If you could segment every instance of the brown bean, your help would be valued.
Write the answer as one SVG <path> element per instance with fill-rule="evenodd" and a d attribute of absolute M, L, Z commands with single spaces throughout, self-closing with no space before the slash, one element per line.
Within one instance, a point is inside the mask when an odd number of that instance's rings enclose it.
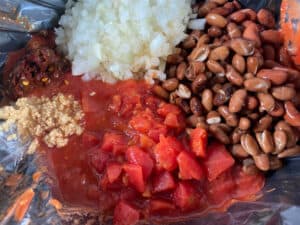
<path fill-rule="evenodd" d="M 183 62 L 179 64 L 176 71 L 176 76 L 178 80 L 183 80 L 185 76 L 185 72 L 187 68 L 187 64 L 184 62 Z"/>
<path fill-rule="evenodd" d="M 176 90 L 179 84 L 179 83 L 178 79 L 174 78 L 172 78 L 165 80 L 162 84 L 162 86 L 165 90 L 170 91 L 172 91 Z"/>
<path fill-rule="evenodd" d="M 193 80 L 191 87 L 192 91 L 194 94 L 198 94 L 200 90 L 201 91 L 204 88 L 206 83 L 207 83 L 207 78 L 205 74 L 201 73 Z"/>
<path fill-rule="evenodd" d="M 235 91 L 232 96 L 229 102 L 229 111 L 233 113 L 235 113 L 241 111 L 243 106 L 244 106 L 246 98 L 247 98 L 247 91 L 243 89 L 238 89 L 240 90 Z"/>
<path fill-rule="evenodd" d="M 219 60 L 221 61 L 225 61 L 229 55 L 229 50 L 227 46 L 221 46 L 216 48 L 212 50 L 211 51 L 209 57 L 209 59 L 217 61 Z"/>
<path fill-rule="evenodd" d="M 154 93 L 155 94 L 159 97 L 164 98 L 162 99 L 168 100 L 169 98 L 169 93 L 162 87 L 158 85 L 154 85 L 152 89 L 152 90 Z"/>
<path fill-rule="evenodd" d="M 214 84 L 211 89 L 213 89 L 211 90 L 215 93 L 221 92 L 219 91 L 222 90 L 222 84 L 214 82 Z"/>
<path fill-rule="evenodd" d="M 205 119 L 206 118 L 198 116 L 194 114 L 192 115 L 186 118 L 188 119 L 186 119 L 187 125 L 188 127 L 192 127 L 195 128 L 199 122 L 202 122 L 202 119 L 200 118 L 204 118 L 204 120 L 205 122 Z"/>
<path fill-rule="evenodd" d="M 241 10 L 248 15 L 247 16 L 251 21 L 255 21 L 257 17 L 257 16 L 256 12 L 252 9 L 248 8 Z"/>
<path fill-rule="evenodd" d="M 249 154 L 253 156 L 255 156 L 261 153 L 261 152 L 255 139 L 249 134 L 243 134 L 241 137 L 241 144 L 245 151 Z"/>
<path fill-rule="evenodd" d="M 254 46 L 252 42 L 242 38 L 235 38 L 230 41 L 230 46 L 233 51 L 238 54 L 244 56 L 248 56 L 253 54 L 254 52 Z"/>
<path fill-rule="evenodd" d="M 268 112 L 272 111 L 275 107 L 275 99 L 272 97 L 273 96 L 267 93 L 258 93 L 257 96 L 259 100 L 260 104 L 260 108 L 262 111 L 266 111 Z"/>
<path fill-rule="evenodd" d="M 220 106 L 228 102 L 234 90 L 233 86 L 229 83 L 227 83 L 223 85 L 222 88 L 217 91 L 215 97 L 214 95 L 213 104 L 216 106 Z"/>
<path fill-rule="evenodd" d="M 233 13 L 229 16 L 229 19 L 235 22 L 236 23 L 240 23 L 244 21 L 247 17 L 246 12 L 245 14 L 242 10 L 238 10 L 240 11 L 237 11 Z"/>
<path fill-rule="evenodd" d="M 241 144 L 234 144 L 231 149 L 231 152 L 233 156 L 240 158 L 245 158 L 249 156 L 249 155 L 242 146 Z"/>
<path fill-rule="evenodd" d="M 232 127 L 236 127 L 238 124 L 238 119 L 236 115 L 236 114 L 229 112 L 229 110 L 227 106 L 220 106 L 219 108 L 218 106 L 218 111 L 220 115 L 224 118 L 227 124 Z"/>
<path fill-rule="evenodd" d="M 279 169 L 283 166 L 282 161 L 275 156 L 269 156 L 270 166 L 270 170 L 275 170 Z"/>
<path fill-rule="evenodd" d="M 254 56 L 251 56 L 247 58 L 247 70 L 249 73 L 256 74 L 260 66 L 259 64 L 259 60 L 258 58 Z"/>
<path fill-rule="evenodd" d="M 254 42 L 256 47 L 261 47 L 261 40 L 259 34 L 259 30 L 257 26 L 254 22 L 250 22 L 245 28 L 243 34 L 243 38 Z"/>
<path fill-rule="evenodd" d="M 204 17 L 213 9 L 217 7 L 217 4 L 215 2 L 209 1 L 207 2 L 205 2 L 200 8 L 199 6 L 198 13 L 199 17 Z"/>
<path fill-rule="evenodd" d="M 206 18 L 207 23 L 212 26 L 216 26 L 222 28 L 224 28 L 227 24 L 227 19 L 224 17 L 218 14 L 212 13 L 208 13 L 205 18 Z"/>
<path fill-rule="evenodd" d="M 231 10 L 227 8 L 223 7 L 217 7 L 213 9 L 209 12 L 213 13 L 218 14 L 222 16 L 227 17 L 231 12 Z"/>
<path fill-rule="evenodd" d="M 263 46 L 263 55 L 265 60 L 275 60 L 275 50 L 273 46 L 268 44 L 267 44 Z"/>
<path fill-rule="evenodd" d="M 200 39 L 199 37 L 197 43 L 196 48 L 201 47 L 203 45 L 205 45 L 209 43 L 210 41 L 210 37 L 206 34 L 202 34 L 204 35 L 200 36 Z"/>
<path fill-rule="evenodd" d="M 169 102 L 172 104 L 176 104 L 176 100 L 178 97 L 176 93 L 176 91 L 174 91 L 170 93 L 169 96 Z"/>
<path fill-rule="evenodd" d="M 267 90 L 271 87 L 271 83 L 267 80 L 265 80 L 261 78 L 255 78 L 257 77 L 249 79 L 248 79 L 244 81 L 244 85 L 246 89 L 246 90 L 254 92 L 267 92 Z"/>
<path fill-rule="evenodd" d="M 232 59 L 232 66 L 240 73 L 244 73 L 246 67 L 246 63 L 244 57 L 238 54 L 235 54 Z"/>
<path fill-rule="evenodd" d="M 276 125 L 275 127 L 275 131 L 277 130 L 286 132 L 287 138 L 287 148 L 290 148 L 295 146 L 298 140 L 298 138 L 294 131 L 294 130 L 287 122 L 283 121 L 279 121 Z"/>
<path fill-rule="evenodd" d="M 209 89 L 205 89 L 202 93 L 201 98 L 202 96 L 202 100 L 201 102 L 204 107 L 207 111 L 211 111 L 213 107 L 213 92 Z"/>
<path fill-rule="evenodd" d="M 275 107 L 273 108 L 274 109 L 268 112 L 271 116 L 275 117 L 279 117 L 283 116 L 285 112 L 284 109 L 283 104 L 281 102 L 277 101 L 275 101 Z"/>
<path fill-rule="evenodd" d="M 258 100 L 253 96 L 248 96 L 247 99 L 247 109 L 250 110 L 254 110 L 258 105 Z"/>
<path fill-rule="evenodd" d="M 243 164 L 242 168 L 243 172 L 249 175 L 254 175 L 260 172 L 259 171 L 259 170 L 255 164 L 254 160 L 252 158 L 248 158 L 248 159 L 243 160 Z"/>
<path fill-rule="evenodd" d="M 251 121 L 246 117 L 241 117 L 239 123 L 239 125 L 238 126 L 240 130 L 244 130 L 245 131 L 249 129 L 251 125 Z"/>
<path fill-rule="evenodd" d="M 195 60 L 197 61 L 204 62 L 207 58 L 210 52 L 210 50 L 209 46 L 204 44 L 205 45 L 196 46 L 198 47 L 194 48 L 190 55 L 188 56 L 188 60 L 191 61 Z"/>
<path fill-rule="evenodd" d="M 214 137 L 222 143 L 225 144 L 229 144 L 230 142 L 230 140 L 228 136 L 223 129 L 219 129 L 221 128 L 216 124 L 213 124 L 209 126 L 209 130 Z"/>
<path fill-rule="evenodd" d="M 275 69 L 275 67 L 280 68 L 283 66 L 277 62 L 273 60 L 265 60 L 263 66 L 265 67 L 263 68 L 270 69 Z"/>
<path fill-rule="evenodd" d="M 257 19 L 259 23 L 268 28 L 274 28 L 276 23 L 275 24 L 275 19 L 273 15 L 269 10 L 265 9 L 260 9 L 257 14 Z"/>
<path fill-rule="evenodd" d="M 206 63 L 207 68 L 212 72 L 215 74 L 224 75 L 225 75 L 225 70 L 221 64 L 214 60 L 208 60 Z"/>
<path fill-rule="evenodd" d="M 224 4 L 224 8 L 230 9 L 231 13 L 232 12 L 235 10 L 235 6 L 233 2 L 228 2 Z"/>
<path fill-rule="evenodd" d="M 262 150 L 266 153 L 270 153 L 274 151 L 275 147 L 272 135 L 270 131 L 265 130 L 262 132 L 257 132 L 256 135 L 256 139 L 260 146 Z"/>
<path fill-rule="evenodd" d="M 197 42 L 197 40 L 191 35 L 189 35 L 182 43 L 182 47 L 185 49 L 190 49 L 195 47 Z"/>
<path fill-rule="evenodd" d="M 203 108 L 200 101 L 197 97 L 193 97 L 192 99 L 191 97 L 190 104 L 190 108 L 193 114 L 197 116 L 199 116 L 203 114 Z"/>
<path fill-rule="evenodd" d="M 227 32 L 230 38 L 240 38 L 242 35 L 242 33 L 239 27 L 234 23 L 230 22 L 227 26 Z"/>
<path fill-rule="evenodd" d="M 208 112 L 208 113 L 206 117 L 206 120 L 207 124 L 211 125 L 213 124 L 217 124 L 221 122 L 221 118 L 219 113 L 215 111 L 212 111 Z"/>
<path fill-rule="evenodd" d="M 213 26 L 211 26 L 208 30 L 207 32 L 210 37 L 218 37 L 222 35 L 222 31 L 219 27 Z"/>
<path fill-rule="evenodd" d="M 176 65 L 172 65 L 167 69 L 166 73 L 168 78 L 176 77 L 176 73 L 177 67 Z"/>
<path fill-rule="evenodd" d="M 239 73 L 239 72 L 236 71 L 231 65 L 227 64 L 226 67 L 226 77 L 228 80 L 229 81 L 233 84 L 237 86 L 242 86 L 243 84 L 244 79 L 243 78 Z"/>
<path fill-rule="evenodd" d="M 191 94 L 192 94 L 190 89 L 185 85 L 183 84 L 179 84 L 178 88 L 176 92 L 178 96 L 179 97 L 184 99 L 188 99 L 191 98 Z"/>
<path fill-rule="evenodd" d="M 263 171 L 268 171 L 270 168 L 270 163 L 269 158 L 267 154 L 258 154 L 260 155 L 253 156 L 254 161 L 258 169 L 259 169 Z"/>
<path fill-rule="evenodd" d="M 280 153 L 278 154 L 278 158 L 283 158 L 292 157 L 300 155 L 300 146 L 298 145 L 295 146 L 291 148 L 286 149 Z"/>
<path fill-rule="evenodd" d="M 189 65 L 185 71 L 185 76 L 188 80 L 192 81 L 196 78 L 198 74 L 203 73 L 205 72 L 206 66 L 205 68 L 205 63 L 198 61 L 193 61 L 189 63 Z"/>
<path fill-rule="evenodd" d="M 268 43 L 276 45 L 279 45 L 283 43 L 283 37 L 281 33 L 279 31 L 275 30 L 265 30 L 260 33 L 261 35 L 262 41 Z"/>
<path fill-rule="evenodd" d="M 241 5 L 237 0 L 234 0 L 232 1 L 234 5 L 237 10 L 241 9 L 242 6 Z"/>
<path fill-rule="evenodd" d="M 288 78 L 288 74 L 284 71 L 268 69 L 263 69 L 258 72 L 257 77 L 269 80 L 273 83 L 271 84 L 280 85 L 286 82 Z"/>
<path fill-rule="evenodd" d="M 288 139 L 287 135 L 286 135 L 285 131 L 281 130 L 275 130 L 273 134 L 274 143 L 275 145 L 275 149 L 274 153 L 277 154 L 281 152 L 286 148 Z"/>
<path fill-rule="evenodd" d="M 296 96 L 296 92 L 295 89 L 287 86 L 280 86 L 272 88 L 272 95 L 277 99 L 283 101 L 287 101 L 291 100 Z"/>
<path fill-rule="evenodd" d="M 168 62 L 166 63 L 173 64 L 178 64 L 183 61 L 184 61 L 184 58 L 178 54 L 173 54 L 168 56 L 166 61 Z"/>
<path fill-rule="evenodd" d="M 284 103 L 285 113 L 284 117 L 285 121 L 289 123 L 292 126 L 299 127 L 300 125 L 300 113 L 295 106 L 293 102 L 289 101 L 288 101 Z"/>
<path fill-rule="evenodd" d="M 281 46 L 278 51 L 277 56 L 278 54 L 278 59 L 279 63 L 283 65 L 288 67 L 292 67 L 293 66 L 292 64 L 292 60 L 289 53 L 288 52 L 287 48 L 285 46 Z"/>
<path fill-rule="evenodd" d="M 253 130 L 255 131 L 253 132 L 262 132 L 263 130 L 267 130 L 271 125 L 273 120 L 271 116 L 267 115 L 263 117 L 257 121 Z"/>
<path fill-rule="evenodd" d="M 179 106 L 186 114 L 190 114 L 191 112 L 189 105 L 189 103 L 185 100 L 179 97 L 175 99 L 175 104 Z"/>
<path fill-rule="evenodd" d="M 233 132 L 231 134 L 231 140 L 232 144 L 236 144 L 240 143 L 241 136 L 246 132 L 239 129 L 240 128 L 235 128 Z"/>

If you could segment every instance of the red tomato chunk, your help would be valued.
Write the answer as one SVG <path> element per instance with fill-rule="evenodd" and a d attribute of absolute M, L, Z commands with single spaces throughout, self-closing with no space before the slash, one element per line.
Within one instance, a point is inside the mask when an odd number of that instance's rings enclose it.
<path fill-rule="evenodd" d="M 208 144 L 208 134 L 203 128 L 195 128 L 191 132 L 189 137 L 185 131 L 186 126 L 182 111 L 176 106 L 162 101 L 152 95 L 150 86 L 143 82 L 130 80 L 111 85 L 97 81 L 83 82 L 78 77 L 68 77 L 69 85 L 60 91 L 76 96 L 81 101 L 85 115 L 85 130 L 83 135 L 79 137 L 73 137 L 65 148 L 48 150 L 63 197 L 72 203 L 72 199 L 77 199 L 73 203 L 97 206 L 101 213 L 110 216 L 114 216 L 113 221 L 114 225 L 134 225 L 141 219 L 150 220 L 158 215 L 159 219 L 164 216 L 176 218 L 185 218 L 191 213 L 199 213 L 210 208 L 218 208 L 234 199 L 243 200 L 258 193 L 264 183 L 263 176 L 246 176 L 239 167 L 234 165 L 234 160 L 223 145 L 216 142 Z"/>

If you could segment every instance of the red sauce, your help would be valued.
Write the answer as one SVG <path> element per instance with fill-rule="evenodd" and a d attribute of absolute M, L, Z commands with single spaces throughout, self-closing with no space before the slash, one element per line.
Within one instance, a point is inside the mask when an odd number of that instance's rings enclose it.
<path fill-rule="evenodd" d="M 188 138 L 184 131 L 185 125 L 180 111 L 176 106 L 162 109 L 162 105 L 167 106 L 162 100 L 156 98 L 152 95 L 150 86 L 141 81 L 128 80 L 112 85 L 97 81 L 84 82 L 79 78 L 67 74 L 65 83 L 59 87 L 54 85 L 46 89 L 36 89 L 33 95 L 45 95 L 50 96 L 58 92 L 74 95 L 82 104 L 85 115 L 85 131 L 83 135 L 72 137 L 66 147 L 59 149 L 49 149 L 44 146 L 59 188 L 55 188 L 55 197 L 70 205 L 96 207 L 103 213 L 112 215 L 115 206 L 120 209 L 129 213 L 132 208 L 128 208 L 124 202 L 129 202 L 133 209 L 138 209 L 140 219 L 144 218 L 155 220 L 162 217 L 167 220 L 176 220 L 213 210 L 224 210 L 236 200 L 254 200 L 264 184 L 264 179 L 262 175 L 250 176 L 245 175 L 237 165 L 232 166 L 233 160 L 226 150 L 224 146 L 217 143 L 209 143 L 205 152 L 192 151 Z M 150 165 L 151 173 L 141 186 L 139 178 L 131 182 L 127 172 L 132 168 L 125 170 L 123 166 L 129 162 L 126 153 L 130 146 L 135 146 L 147 153 L 154 165 Z M 186 167 L 186 172 L 176 164 L 172 169 L 172 163 L 167 166 L 157 165 L 157 145 L 162 142 L 160 138 L 161 134 L 172 138 L 168 144 L 172 145 L 174 139 L 188 155 L 181 156 L 181 166 Z M 188 156 L 192 157 L 201 168 L 195 175 L 189 172 L 199 169 L 191 163 L 186 161 Z M 166 119 L 168 112 L 177 115 L 170 124 Z M 155 187 L 155 182 L 170 188 L 159 192 L 159 187 Z M 115 179 L 111 184 L 107 176 L 108 167 L 112 168 L 111 179 Z M 194 199 L 191 205 L 185 200 L 189 198 L 190 191 Z M 118 165 L 122 165 L 122 171 L 118 175 Z M 167 180 L 170 173 L 174 182 Z M 148 119 L 140 122 L 143 116 Z M 146 121 L 152 121 L 149 127 Z M 146 160 L 143 165 L 148 165 Z M 116 143 L 115 146 L 108 143 Z M 115 218 L 121 217 L 115 214 Z M 198 176 L 199 172 L 204 174 Z"/>

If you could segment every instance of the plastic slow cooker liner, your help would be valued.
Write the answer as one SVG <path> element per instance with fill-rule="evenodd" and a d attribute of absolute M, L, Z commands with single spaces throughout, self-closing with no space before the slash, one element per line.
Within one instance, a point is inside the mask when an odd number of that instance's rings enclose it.
<path fill-rule="evenodd" d="M 83 208 L 77 208 L 65 207 L 58 211 L 48 202 L 51 197 L 51 193 L 49 183 L 52 179 L 44 175 L 36 185 L 33 181 L 32 176 L 37 170 L 40 160 L 37 155 L 29 155 L 25 153 L 29 143 L 25 144 L 18 141 L 7 141 L 7 136 L 16 131 L 13 126 L 10 131 L 6 133 L 0 133 L 0 225 L 29 224 L 41 224 L 45 225 L 50 224 L 91 224 L 100 224 L 98 217 L 98 212 Z M 267 174 L 266 185 L 261 193 L 263 197 L 254 202 L 240 202 L 231 206 L 227 212 L 210 213 L 210 214 L 181 223 L 179 224 L 201 225 L 295 225 L 300 223 L 300 156 L 286 160 L 286 166 L 281 170 Z M 2 67 L 9 52 L 23 47 L 30 38 L 30 33 L 45 29 L 49 29 L 56 25 L 60 15 L 63 13 L 66 0 L 33 0 L 29 1 L 15 0 L 0 0 L 0 68 Z M 27 190 L 31 187 L 35 194 L 30 205 L 22 221 L 15 221 L 10 209 L 23 192 Z M 245 6 L 257 10 L 263 7 L 268 8 L 274 12 L 278 18 L 280 10 L 280 0 L 245 0 L 240 2 Z M 7 185 L 8 178 L 15 174 L 23 174 L 14 184 Z"/>

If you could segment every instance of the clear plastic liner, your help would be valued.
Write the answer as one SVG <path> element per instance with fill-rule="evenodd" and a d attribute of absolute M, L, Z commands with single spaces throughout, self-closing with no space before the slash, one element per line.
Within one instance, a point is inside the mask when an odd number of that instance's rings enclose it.
<path fill-rule="evenodd" d="M 13 128 L 7 133 L 0 132 L 0 225 L 31 224 L 43 225 L 52 224 L 101 224 L 98 213 L 92 210 L 66 207 L 58 211 L 50 204 L 51 194 L 49 183 L 54 182 L 51 178 L 44 176 L 36 183 L 31 176 L 36 172 L 39 159 L 36 155 L 30 155 L 25 152 L 29 143 L 22 143 L 17 140 L 8 141 L 7 138 L 15 129 Z M 262 197 L 255 202 L 243 202 L 237 203 L 230 207 L 227 212 L 211 213 L 200 218 L 180 223 L 188 225 L 296 225 L 300 224 L 300 158 L 292 158 L 285 161 L 285 168 L 267 175 L 266 185 L 262 193 Z M 14 0 L 0 0 L 0 68 L 3 66 L 8 52 L 21 48 L 30 37 L 30 33 L 55 26 L 63 10 L 66 0 L 46 0 L 42 1 L 34 0 L 30 1 Z M 32 188 L 35 194 L 25 215 L 21 221 L 16 221 L 11 211 L 15 202 L 28 188 Z M 279 15 L 280 1 L 276 0 L 241 0 L 242 5 L 257 10 L 262 7 L 268 8 Z M 21 178 L 16 183 L 9 183 L 10 176 L 22 174 Z"/>

